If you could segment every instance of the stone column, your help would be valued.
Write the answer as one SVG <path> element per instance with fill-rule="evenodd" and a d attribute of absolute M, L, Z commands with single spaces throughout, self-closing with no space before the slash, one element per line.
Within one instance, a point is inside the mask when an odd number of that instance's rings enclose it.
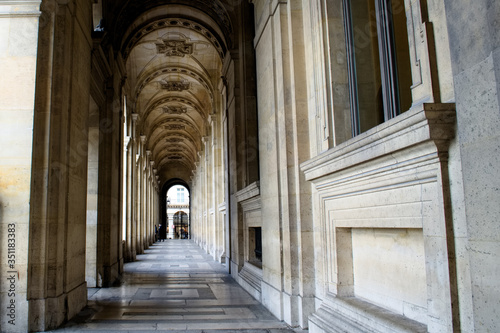
<path fill-rule="evenodd" d="M 160 211 L 159 211 L 161 207 L 164 207 L 160 203 L 161 198 L 160 197 L 161 191 L 159 187 L 159 176 L 156 175 L 157 171 L 158 170 L 154 169 L 154 174 L 153 181 L 155 192 L 155 206 L 154 208 L 156 225 L 157 223 L 159 226 L 161 216 Z M 167 222 L 167 227 L 168 225 L 168 220 Z"/>
<path fill-rule="evenodd" d="M 160 216 L 159 210 L 162 206 L 159 201 L 160 200 L 159 193 L 159 188 L 156 184 L 154 177 L 153 176 L 154 195 L 154 207 L 153 209 L 155 218 L 155 222 L 158 226 L 159 225 L 160 219 L 161 214 Z"/>
<path fill-rule="evenodd" d="M 85 257 L 88 128 L 91 56 L 91 3 L 83 0 L 65 1 L 47 1 L 42 2 L 42 12 L 38 43 L 37 78 L 35 97 L 35 118 L 33 122 L 33 141 L 31 199 L 25 200 L 24 205 L 30 204 L 30 227 L 21 230 L 30 243 L 29 253 L 19 254 L 18 259 L 28 256 L 28 285 L 26 298 L 29 303 L 29 314 L 18 313 L 17 318 L 29 321 L 29 327 L 24 326 L 25 331 L 41 331 L 57 327 L 66 318 L 71 318 L 86 305 L 87 295 L 85 279 Z M 17 4 L 12 9 L 19 13 L 22 8 L 25 12 L 26 21 L 9 22 L 14 26 L 3 30 L 11 33 L 12 41 L 7 44 L 14 48 L 6 54 L 18 55 L 21 62 L 15 67 L 13 62 L 8 68 L 16 68 L 16 77 L 29 78 L 30 83 L 17 91 L 33 95 L 33 78 L 30 63 L 36 53 L 32 46 L 37 44 L 32 37 L 36 35 L 36 10 L 31 1 L 29 12 L 20 1 L 21 7 Z M 7 94 L 19 102 L 33 99 L 23 95 Z M 12 88 L 17 79 L 3 78 Z M 23 288 L 20 284 L 18 298 L 23 296 Z M 5 77 L 11 71 L 7 70 L 2 72 Z M 19 247 L 24 243 L 20 238 Z M 24 325 L 16 325 L 17 330 Z M 14 137 L 20 134 L 12 132 Z"/>
<path fill-rule="evenodd" d="M 133 212 L 132 205 L 132 195 L 133 157 L 133 143 L 130 136 L 127 143 L 126 150 L 126 169 L 127 167 L 126 174 L 126 245 L 125 243 L 126 251 L 126 261 L 133 261 L 132 246 L 132 220 L 133 222 L 132 213 Z M 130 131 L 132 125 L 130 119 L 128 125 Z"/>
<path fill-rule="evenodd" d="M 136 164 L 137 144 L 136 125 L 137 127 L 138 114 L 134 113 L 132 116 L 131 141 L 131 182 L 131 245 L 132 262 L 136 259 L 137 249 L 137 166 Z"/>
<path fill-rule="evenodd" d="M 260 82 L 268 82 L 267 86 L 259 85 L 257 89 L 259 117 L 259 132 L 260 156 L 260 179 L 262 211 L 262 261 L 263 271 L 262 292 L 263 303 L 276 316 L 291 325 L 306 327 L 308 314 L 313 310 L 313 298 L 314 286 L 312 282 L 313 261 L 305 256 L 308 252 L 299 250 L 313 248 L 310 211 L 310 185 L 306 183 L 299 169 L 301 163 L 309 158 L 309 134 L 308 129 L 306 64 L 304 60 L 304 17 L 303 8 L 304 1 L 293 0 L 285 2 L 275 2 L 271 11 L 262 11 L 255 16 L 268 16 L 269 24 L 259 26 L 256 30 L 261 33 L 256 37 L 257 75 Z M 286 94 L 274 94 L 275 91 L 286 91 Z M 277 269 L 265 269 L 273 266 Z"/>
<path fill-rule="evenodd" d="M 105 107 L 101 110 L 99 120 L 99 128 L 100 132 L 99 141 L 99 146 L 98 205 L 97 261 L 98 271 L 102 282 L 101 286 L 106 287 L 113 285 L 119 277 L 120 273 L 120 254 L 119 249 L 121 245 L 120 197 L 121 170 L 122 166 L 120 162 L 121 150 L 121 120 L 119 107 L 120 103 L 114 103 L 121 98 L 116 94 L 113 86 L 108 85 L 106 93 L 106 100 Z"/>
<path fill-rule="evenodd" d="M 154 243 L 155 239 L 154 240 L 154 235 L 155 231 L 154 224 L 152 216 L 153 213 L 152 208 L 152 199 L 153 201 L 151 182 L 151 168 L 148 168 L 148 183 L 147 181 L 148 188 L 147 186 L 148 194 L 148 223 L 149 227 L 148 238 L 148 242 L 150 246 Z"/>
<path fill-rule="evenodd" d="M 18 1 L 14 2 L 0 2 L 0 25 L 2 33 L 0 45 L 0 71 L 2 75 L 0 82 L 0 141 L 2 145 L 0 152 L 0 242 L 2 246 L 0 260 L 1 267 L 0 280 L 0 304 L 1 310 L 0 327 L 11 332 L 27 332 L 29 320 L 27 294 L 28 251 L 30 246 L 41 248 L 45 237 L 41 238 L 29 245 L 30 211 L 30 191 L 33 145 L 33 136 L 35 83 L 40 1 Z M 8 294 L 12 284 L 16 289 L 15 296 Z M 41 173 L 37 179 L 48 184 Z M 11 301 L 15 301 L 15 309 L 9 309 Z M 40 214 L 43 214 L 42 200 L 40 200 Z M 39 192 L 46 197 L 42 185 Z M 46 268 L 40 263 L 40 272 Z M 45 138 L 43 132 L 39 138 Z M 49 117 L 45 115 L 41 119 Z"/>
<path fill-rule="evenodd" d="M 146 150 L 146 156 L 144 168 L 145 176 L 144 184 L 145 198 L 145 210 L 144 214 L 145 220 L 145 248 L 148 248 L 151 244 L 151 232 L 150 209 L 149 205 L 150 203 L 150 166 L 149 162 L 151 157 L 151 151 Z"/>
<path fill-rule="evenodd" d="M 150 197 L 150 204 L 149 208 L 150 212 L 150 222 L 152 226 L 153 239 L 151 243 L 155 241 L 154 237 L 155 227 L 155 224 L 158 229 L 158 224 L 155 218 L 154 203 L 155 198 L 154 195 L 154 188 L 153 179 L 154 177 L 153 170 L 155 162 L 154 161 L 150 161 L 149 174 L 149 180 L 148 185 L 149 183 Z"/>
<path fill-rule="evenodd" d="M 221 138 L 220 125 L 221 120 L 220 113 L 212 116 L 212 158 L 213 199 L 214 220 L 215 236 L 215 255 L 218 261 L 224 260 L 222 258 L 224 250 L 224 223 L 223 214 L 220 214 L 219 209 L 224 200 L 223 195 L 224 176 L 222 168 L 221 151 L 220 142 L 222 142 Z"/>
<path fill-rule="evenodd" d="M 144 253 L 145 243 L 144 238 L 145 240 L 145 167 L 146 163 L 145 158 L 146 158 L 145 149 L 146 136 L 140 136 L 139 153 L 140 155 L 138 169 L 139 169 L 138 180 L 138 191 L 139 189 L 138 197 L 138 211 L 139 215 L 138 222 L 138 253 Z"/>
<path fill-rule="evenodd" d="M 89 142 L 88 165 L 87 194 L 87 218 L 86 241 L 86 277 L 87 287 L 97 287 L 98 278 L 97 273 L 97 243 L 98 221 L 98 173 L 99 151 L 99 130 L 97 126 L 89 128 Z M 98 115 L 91 118 L 97 118 L 94 123 L 98 123 L 98 118 L 99 110 L 96 110 L 97 114 Z"/>
<path fill-rule="evenodd" d="M 500 332 L 500 324 L 498 312 L 500 304 L 500 281 L 499 276 L 500 238 L 499 226 L 500 206 L 500 153 L 500 134 L 499 130 L 500 120 L 500 2 L 482 0 L 471 3 L 464 0 L 445 0 L 446 16 L 456 101 L 457 125 L 460 163 L 450 173 L 450 183 L 461 189 L 452 195 L 454 209 L 453 214 L 458 277 L 457 275 L 459 308 L 459 313 L 460 325 L 452 328 L 457 331 L 468 332 Z"/>

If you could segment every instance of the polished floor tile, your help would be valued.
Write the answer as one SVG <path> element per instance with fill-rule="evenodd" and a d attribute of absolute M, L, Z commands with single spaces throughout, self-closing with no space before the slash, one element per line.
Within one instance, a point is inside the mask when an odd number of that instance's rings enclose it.
<path fill-rule="evenodd" d="M 125 264 L 123 282 L 120 286 L 109 288 L 90 288 L 88 292 L 89 306 L 71 321 L 56 331 L 61 332 L 163 332 L 186 332 L 190 333 L 213 332 L 280 333 L 303 332 L 289 328 L 285 323 L 278 320 L 266 309 L 235 282 L 226 272 L 226 267 L 213 260 L 191 240 L 168 240 L 153 244 L 143 255 L 137 255 L 137 261 Z"/>

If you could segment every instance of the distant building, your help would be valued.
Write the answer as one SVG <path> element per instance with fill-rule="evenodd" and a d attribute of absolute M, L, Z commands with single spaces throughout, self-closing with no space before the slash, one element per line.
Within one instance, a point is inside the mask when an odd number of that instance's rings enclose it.
<path fill-rule="evenodd" d="M 171 239 L 178 238 L 182 239 L 189 238 L 189 226 L 190 228 L 189 213 L 190 204 L 189 201 L 189 191 L 183 186 L 177 185 L 170 188 L 167 194 L 166 202 L 167 202 L 168 227 L 167 238 Z"/>

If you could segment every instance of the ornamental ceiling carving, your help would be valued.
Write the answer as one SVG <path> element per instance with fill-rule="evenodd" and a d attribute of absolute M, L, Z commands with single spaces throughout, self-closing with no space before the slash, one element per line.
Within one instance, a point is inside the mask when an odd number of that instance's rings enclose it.
<path fill-rule="evenodd" d="M 176 56 L 183 57 L 187 55 L 191 55 L 193 52 L 193 43 L 188 43 L 184 40 L 163 40 L 160 42 L 156 42 L 157 54 L 163 54 L 166 56 Z"/>
<path fill-rule="evenodd" d="M 220 112 L 222 79 L 225 60 L 232 45 L 233 28 L 228 11 L 235 9 L 216 0 L 126 0 L 124 4 L 117 0 L 111 0 L 105 11 L 119 11 L 119 15 L 113 15 L 118 20 L 103 26 L 106 33 L 111 25 L 110 35 L 121 40 L 113 47 L 123 60 L 124 70 L 127 76 L 123 83 L 127 99 L 133 105 L 129 108 L 139 115 L 138 130 L 147 137 L 146 148 L 151 151 L 151 157 L 158 169 L 159 174 L 168 169 L 178 156 L 174 169 L 185 168 L 184 173 L 190 175 L 200 157 L 200 153 L 203 148 L 202 138 L 210 134 L 210 126 L 209 117 Z"/>
<path fill-rule="evenodd" d="M 185 81 L 171 81 L 161 80 L 160 83 L 161 88 L 170 91 L 181 91 L 190 89 L 190 83 L 184 80 Z"/>
<path fill-rule="evenodd" d="M 165 125 L 164 128 L 166 130 L 184 130 L 186 129 L 186 125 L 176 124 L 172 124 L 168 125 Z"/>
<path fill-rule="evenodd" d="M 163 107 L 162 109 L 165 114 L 169 114 L 178 115 L 187 113 L 187 107 L 173 106 L 165 106 L 167 107 Z"/>

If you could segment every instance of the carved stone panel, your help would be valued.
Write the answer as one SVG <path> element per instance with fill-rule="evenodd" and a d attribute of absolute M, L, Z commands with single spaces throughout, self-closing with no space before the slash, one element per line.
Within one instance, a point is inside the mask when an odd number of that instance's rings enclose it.
<path fill-rule="evenodd" d="M 168 157 L 168 159 L 173 160 L 178 160 L 182 159 L 182 156 L 180 155 L 172 155 Z"/>
<path fill-rule="evenodd" d="M 185 125 L 177 124 L 168 124 L 170 125 L 166 125 L 165 124 L 164 129 L 169 130 L 185 130 L 186 126 Z"/>
<path fill-rule="evenodd" d="M 193 43 L 188 43 L 184 40 L 163 40 L 160 42 L 156 43 L 157 51 L 158 54 L 165 54 L 165 56 L 176 56 L 183 57 L 186 55 L 191 55 L 193 52 Z"/>
<path fill-rule="evenodd" d="M 190 83 L 186 81 L 171 81 L 164 80 L 160 81 L 161 88 L 170 91 L 181 91 L 188 90 L 190 87 Z"/>
<path fill-rule="evenodd" d="M 187 108 L 186 107 L 168 106 L 167 107 L 163 107 L 163 112 L 167 114 L 173 114 L 178 115 L 183 114 L 187 112 Z"/>
<path fill-rule="evenodd" d="M 168 143 L 179 143 L 183 141 L 183 139 L 181 138 L 169 138 L 165 140 Z"/>

